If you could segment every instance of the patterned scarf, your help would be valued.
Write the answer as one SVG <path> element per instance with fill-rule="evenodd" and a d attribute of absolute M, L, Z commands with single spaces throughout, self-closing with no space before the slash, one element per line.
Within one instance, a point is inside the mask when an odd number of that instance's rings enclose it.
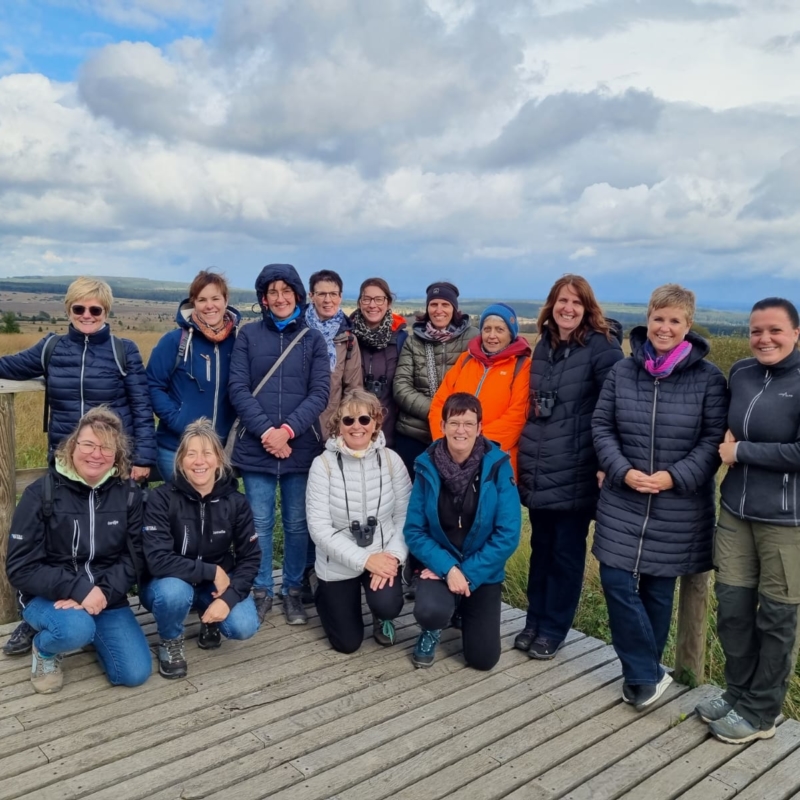
<path fill-rule="evenodd" d="M 448 451 L 445 438 L 441 438 L 434 443 L 432 455 L 432 460 L 443 482 L 458 501 L 462 500 L 480 465 L 483 457 L 489 448 L 488 442 L 482 435 L 477 437 L 472 451 L 467 459 L 461 465 L 455 462 Z"/>
<path fill-rule="evenodd" d="M 210 341 L 217 343 L 223 341 L 230 335 L 233 330 L 235 325 L 233 316 L 229 311 L 225 311 L 221 324 L 215 328 L 205 322 L 197 311 L 193 310 L 190 316 L 191 321 L 194 322 L 204 337 Z"/>
<path fill-rule="evenodd" d="M 390 307 L 379 325 L 376 329 L 369 328 L 360 309 L 356 309 L 351 318 L 353 325 L 353 331 L 359 342 L 375 350 L 381 350 L 386 348 L 390 341 L 392 333 L 392 312 Z"/>
<path fill-rule="evenodd" d="M 340 308 L 332 318 L 325 320 L 320 319 L 313 304 L 309 304 L 306 311 L 306 321 L 309 327 L 319 331 L 323 336 L 325 340 L 329 358 L 331 373 L 335 370 L 337 362 L 336 346 L 334 340 L 340 329 L 342 322 L 346 319 L 344 314 Z"/>
<path fill-rule="evenodd" d="M 655 378 L 661 378 L 668 377 L 680 363 L 684 361 L 690 354 L 692 350 L 692 344 L 685 340 L 667 353 L 661 355 L 657 355 L 651 342 L 647 340 L 644 346 L 644 366 L 647 372 Z"/>
<path fill-rule="evenodd" d="M 426 365 L 429 384 L 429 397 L 433 397 L 439 387 L 439 381 L 438 372 L 435 360 L 435 354 L 434 345 L 430 342 L 424 342 L 425 351 Z"/>
<path fill-rule="evenodd" d="M 451 340 L 456 335 L 458 326 L 450 324 L 444 329 L 438 329 L 429 321 L 427 321 L 425 329 L 425 335 L 428 340 L 439 342 L 446 342 Z"/>

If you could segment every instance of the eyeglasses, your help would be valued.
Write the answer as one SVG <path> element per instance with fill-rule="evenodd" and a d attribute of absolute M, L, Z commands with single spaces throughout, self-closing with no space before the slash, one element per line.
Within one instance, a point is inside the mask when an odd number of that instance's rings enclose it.
<path fill-rule="evenodd" d="M 100 317 L 106 312 L 101 306 L 89 306 L 88 310 L 92 317 Z M 71 312 L 77 316 L 83 316 L 87 309 L 86 305 L 76 304 L 71 307 Z"/>
<path fill-rule="evenodd" d="M 271 299 L 277 299 L 279 296 L 284 297 L 291 297 L 295 295 L 294 291 L 290 288 L 280 290 L 274 290 L 272 289 L 267 291 L 267 296 Z"/>
<path fill-rule="evenodd" d="M 341 296 L 339 291 L 333 291 L 329 292 L 313 292 L 314 296 L 326 301 L 328 299 L 335 300 Z"/>
<path fill-rule="evenodd" d="M 360 301 L 362 305 L 367 306 L 374 305 L 379 307 L 385 305 L 388 299 L 386 295 L 381 295 L 377 296 L 370 297 L 366 296 L 361 296 Z"/>
<path fill-rule="evenodd" d="M 345 427 L 352 427 L 357 421 L 360 425 L 365 427 L 369 425 L 373 418 L 369 415 L 365 414 L 364 415 L 360 415 L 356 418 L 349 416 L 343 416 L 341 419 L 341 424 Z"/>
<path fill-rule="evenodd" d="M 446 426 L 450 431 L 455 431 L 461 428 L 469 432 L 470 432 L 477 428 L 478 423 L 474 422 L 466 422 L 459 420 L 450 420 L 446 422 Z"/>
<path fill-rule="evenodd" d="M 79 451 L 83 454 L 88 455 L 93 454 L 95 450 L 99 450 L 104 457 L 113 457 L 116 453 L 116 448 L 103 445 L 98 445 L 86 440 L 76 442 Z"/>

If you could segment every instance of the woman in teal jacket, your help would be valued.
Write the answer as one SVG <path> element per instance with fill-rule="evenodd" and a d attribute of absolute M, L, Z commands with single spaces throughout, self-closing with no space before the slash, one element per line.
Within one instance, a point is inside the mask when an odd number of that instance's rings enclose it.
<path fill-rule="evenodd" d="M 469 393 L 455 393 L 446 400 L 442 414 L 442 438 L 433 443 L 415 462 L 416 479 L 408 507 L 404 535 L 409 549 L 423 566 L 417 590 L 414 615 L 422 630 L 412 656 L 416 668 L 432 666 L 441 631 L 456 612 L 460 613 L 465 661 L 476 669 L 489 670 L 497 663 L 500 653 L 500 626 L 501 592 L 506 562 L 518 546 L 521 522 L 521 508 L 509 456 L 481 434 L 482 409 L 478 399 Z"/>

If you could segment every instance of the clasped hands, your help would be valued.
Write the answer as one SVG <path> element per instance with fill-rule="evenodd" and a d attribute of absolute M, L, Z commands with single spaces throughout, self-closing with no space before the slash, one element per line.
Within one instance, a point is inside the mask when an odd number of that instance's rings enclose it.
<path fill-rule="evenodd" d="M 226 572 L 217 564 L 214 581 L 215 589 L 211 594 L 215 598 L 205 611 L 201 617 L 202 623 L 216 623 L 224 621 L 230 613 L 230 607 L 220 596 L 230 587 L 230 579 Z"/>
<path fill-rule="evenodd" d="M 665 470 L 661 470 L 649 475 L 641 471 L 634 469 L 630 469 L 626 474 L 624 480 L 629 487 L 640 493 L 645 493 L 656 494 L 673 488 L 674 484 L 671 475 Z"/>
<path fill-rule="evenodd" d="M 470 596 L 469 582 L 461 571 L 458 566 L 453 566 L 448 572 L 446 576 L 446 582 L 449 590 L 454 594 L 464 595 L 466 597 Z M 441 578 L 429 569 L 425 568 L 420 574 L 420 579 L 427 580 L 441 580 Z"/>
<path fill-rule="evenodd" d="M 288 431 L 284 428 L 272 428 L 261 435 L 261 443 L 265 450 L 276 458 L 288 458 L 292 452 L 292 448 L 288 443 L 290 436 Z"/>
<path fill-rule="evenodd" d="M 397 574 L 399 567 L 399 562 L 396 557 L 386 552 L 371 554 L 367 559 L 365 566 L 366 570 L 371 573 L 370 584 L 371 590 L 375 591 L 383 588 L 387 583 L 391 587 Z"/>
<path fill-rule="evenodd" d="M 61 600 L 55 601 L 54 608 L 59 610 L 72 609 L 81 609 L 94 616 L 99 614 L 107 607 L 107 599 L 100 587 L 94 586 L 84 599 L 80 603 L 70 598 Z"/>

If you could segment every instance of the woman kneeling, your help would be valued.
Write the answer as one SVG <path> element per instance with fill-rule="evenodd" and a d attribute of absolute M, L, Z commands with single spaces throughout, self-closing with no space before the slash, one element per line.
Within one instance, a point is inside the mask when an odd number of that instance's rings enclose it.
<path fill-rule="evenodd" d="M 415 461 L 416 476 L 404 532 L 410 551 L 424 566 L 418 585 L 414 614 L 422 630 L 413 653 L 415 667 L 431 667 L 442 628 L 446 626 L 456 611 L 460 612 L 465 660 L 469 665 L 481 670 L 490 670 L 499 661 L 501 593 L 505 564 L 518 545 L 521 522 L 521 508 L 509 455 L 481 434 L 482 407 L 478 399 L 469 393 L 454 393 L 443 405 L 441 427 L 444 438 L 438 439 Z"/>
<path fill-rule="evenodd" d="M 220 647 L 222 634 L 231 639 L 247 639 L 255 634 L 260 624 L 250 592 L 260 564 L 261 556 L 250 507 L 244 495 L 240 494 L 219 439 L 210 420 L 203 417 L 185 428 L 176 454 L 174 479 L 154 490 L 147 504 L 144 531 L 144 549 L 148 567 L 153 579 L 142 588 L 141 601 L 154 615 L 161 641 L 159 648 L 159 673 L 166 678 L 186 677 L 187 671 L 184 647 L 184 619 L 192 607 L 197 608 L 202 622 L 197 645 L 204 650 Z"/>
<path fill-rule="evenodd" d="M 26 489 L 15 512 L 11 526 L 7 560 L 8 580 L 20 591 L 24 619 L 35 631 L 31 680 L 34 690 L 40 693 L 58 692 L 62 687 L 61 661 L 63 653 L 94 643 L 98 658 L 111 684 L 133 686 L 145 683 L 151 672 L 151 658 L 146 639 L 128 603 L 127 593 L 136 581 L 136 564 L 141 554 L 142 499 L 139 488 L 129 479 L 128 443 L 120 418 L 104 405 L 90 410 L 80 421 L 75 431 L 59 445 L 49 472 Z"/>
<path fill-rule="evenodd" d="M 373 617 L 373 636 L 380 645 L 391 646 L 395 639 L 394 620 L 402 610 L 403 598 L 399 571 L 408 556 L 403 531 L 411 484 L 401 458 L 386 446 L 381 426 L 383 414 L 380 402 L 374 394 L 357 389 L 347 393 L 331 421 L 331 435 L 323 453 L 313 461 L 309 475 L 306 498 L 306 513 L 310 535 L 316 545 L 315 573 L 318 579 L 315 601 L 323 628 L 333 648 L 339 652 L 352 653 L 360 648 L 364 633 L 361 608 L 361 587 Z"/>

